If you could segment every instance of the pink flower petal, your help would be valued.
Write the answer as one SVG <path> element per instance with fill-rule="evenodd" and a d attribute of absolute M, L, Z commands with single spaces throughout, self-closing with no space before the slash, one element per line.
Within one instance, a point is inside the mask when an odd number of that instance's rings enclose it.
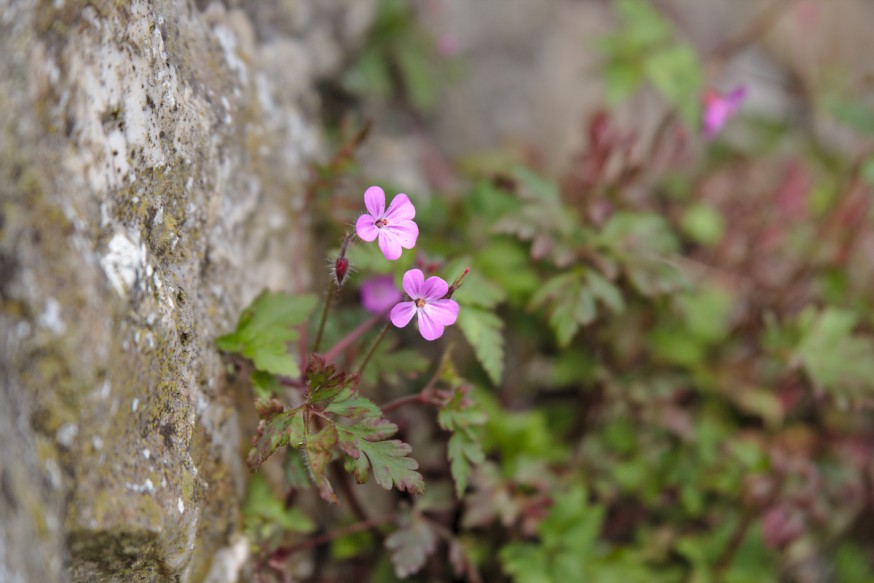
<path fill-rule="evenodd" d="M 417 310 L 414 302 L 400 302 L 391 310 L 390 315 L 391 322 L 397 327 L 401 328 L 406 326 L 410 321 Z"/>
<path fill-rule="evenodd" d="M 383 230 L 388 230 L 398 241 L 402 248 L 411 249 L 415 246 L 419 231 L 415 222 L 409 220 L 405 220 L 394 223 L 390 223 L 387 227 L 383 227 Z"/>
<path fill-rule="evenodd" d="M 356 223 L 356 234 L 363 240 L 369 242 L 375 241 L 380 230 L 375 225 L 375 220 L 370 214 L 363 214 L 358 219 Z"/>
<path fill-rule="evenodd" d="M 391 260 L 396 260 L 402 255 L 402 248 L 400 243 L 396 236 L 386 229 L 379 229 L 378 236 L 378 244 L 386 259 Z"/>
<path fill-rule="evenodd" d="M 403 278 L 402 286 L 407 295 L 414 300 L 421 297 L 421 291 L 424 284 L 424 275 L 422 271 L 418 269 L 411 269 L 406 272 Z"/>
<path fill-rule="evenodd" d="M 385 209 L 385 194 L 382 188 L 375 186 L 371 186 L 364 192 L 365 205 L 370 215 L 376 220 L 383 217 Z"/>
<path fill-rule="evenodd" d="M 445 296 L 448 291 L 448 284 L 440 278 L 436 276 L 431 276 L 424 283 L 424 285 L 421 291 L 421 298 L 428 300 L 438 300 L 444 296 Z"/>
<path fill-rule="evenodd" d="M 406 194 L 400 193 L 394 197 L 385 214 L 385 218 L 391 222 L 409 220 L 413 219 L 416 213 L 415 208 Z"/>
<path fill-rule="evenodd" d="M 444 326 L 449 326 L 456 322 L 459 311 L 459 306 L 454 300 L 448 299 L 442 299 L 432 302 L 428 302 L 423 309 L 434 321 Z"/>
<path fill-rule="evenodd" d="M 423 309 L 418 311 L 418 318 L 419 330 L 424 339 L 431 341 L 438 339 L 443 335 L 444 330 L 444 326 L 440 323 L 434 320 L 425 309 Z"/>

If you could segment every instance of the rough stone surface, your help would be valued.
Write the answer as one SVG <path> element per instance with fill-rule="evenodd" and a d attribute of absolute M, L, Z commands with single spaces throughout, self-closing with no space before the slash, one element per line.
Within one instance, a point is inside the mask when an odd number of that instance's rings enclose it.
<path fill-rule="evenodd" d="M 235 534 L 246 473 L 239 460 L 248 438 L 240 430 L 234 394 L 224 385 L 223 366 L 212 340 L 233 325 L 240 310 L 261 288 L 302 289 L 309 285 L 304 184 L 308 162 L 319 153 L 318 104 L 312 88 L 317 78 L 332 74 L 364 30 L 375 3 L 335 0 L 226 2 L 71 0 L 0 0 L 0 263 L 0 581 L 233 581 L 247 551 Z"/>

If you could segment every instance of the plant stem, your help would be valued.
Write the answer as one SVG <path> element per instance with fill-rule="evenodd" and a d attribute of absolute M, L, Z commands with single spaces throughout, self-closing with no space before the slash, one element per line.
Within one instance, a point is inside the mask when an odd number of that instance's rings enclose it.
<path fill-rule="evenodd" d="M 394 519 L 393 515 L 383 516 L 383 517 L 365 520 L 353 524 L 306 540 L 291 546 L 280 549 L 286 557 L 292 554 L 328 543 L 338 538 L 373 529 Z"/>
<path fill-rule="evenodd" d="M 367 331 L 379 322 L 383 321 L 385 317 L 385 313 L 381 313 L 371 317 L 363 322 L 328 350 L 324 355 L 326 361 L 331 362 L 341 353 L 345 350 L 356 340 Z"/>
<path fill-rule="evenodd" d="M 715 569 L 718 575 L 723 575 L 733 561 L 734 558 L 749 529 L 761 512 L 760 508 L 749 507 L 743 515 L 737 526 L 732 533 L 728 542 L 715 564 Z M 771 506 L 779 497 L 783 489 L 785 482 L 785 475 L 780 475 L 777 482 L 765 503 L 761 506 L 764 508 Z"/>
<path fill-rule="evenodd" d="M 350 475 L 344 470 L 342 462 L 337 459 L 332 465 L 342 490 L 348 501 L 353 511 L 360 521 L 365 522 L 370 519 L 356 496 L 350 482 Z"/>
<path fill-rule="evenodd" d="M 413 394 L 401 397 L 381 406 L 383 414 L 387 413 L 411 403 L 426 403 L 423 392 Z"/>
<path fill-rule="evenodd" d="M 378 346 L 387 333 L 391 324 L 390 322 L 387 322 L 380 333 L 378 337 L 376 338 L 360 366 L 357 372 L 357 374 L 361 375 L 375 352 Z"/>
<path fill-rule="evenodd" d="M 318 352 L 322 338 L 325 325 L 332 301 L 335 290 L 335 282 L 329 280 L 325 303 L 322 314 L 318 330 L 312 351 L 314 352 Z"/>

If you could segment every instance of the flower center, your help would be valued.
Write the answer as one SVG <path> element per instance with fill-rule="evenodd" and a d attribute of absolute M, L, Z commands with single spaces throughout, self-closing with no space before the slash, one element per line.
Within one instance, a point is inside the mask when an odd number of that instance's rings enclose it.
<path fill-rule="evenodd" d="M 423 308 L 425 305 L 425 300 L 420 298 L 420 299 L 415 300 L 415 304 L 417 308 Z"/>
<path fill-rule="evenodd" d="M 375 223 L 376 227 L 381 228 L 389 224 L 389 220 L 382 218 L 375 221 Z"/>

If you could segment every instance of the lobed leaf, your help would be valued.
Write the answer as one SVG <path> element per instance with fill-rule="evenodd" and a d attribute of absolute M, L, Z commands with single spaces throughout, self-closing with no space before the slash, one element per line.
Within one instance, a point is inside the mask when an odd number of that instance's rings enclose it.
<path fill-rule="evenodd" d="M 418 572 L 424 565 L 428 557 L 433 554 L 436 549 L 438 538 L 432 526 L 418 513 L 412 513 L 405 516 L 401 526 L 386 539 L 385 546 L 391 553 L 391 561 L 396 575 L 400 578 L 405 578 Z"/>
<path fill-rule="evenodd" d="M 311 480 L 318 486 L 320 495 L 325 500 L 332 503 L 337 503 L 337 498 L 332 486 L 326 475 L 328 467 L 333 458 L 333 447 L 338 443 L 338 427 L 329 422 L 319 432 L 314 435 L 306 437 L 303 441 L 301 452 Z"/>
<path fill-rule="evenodd" d="M 418 494 L 423 494 L 425 488 L 424 481 L 420 473 L 416 471 L 418 463 L 407 455 L 412 451 L 409 445 L 399 440 L 385 440 L 396 433 L 397 426 L 384 419 L 367 418 L 351 426 L 336 426 L 339 446 L 352 460 L 350 464 L 352 474 L 358 483 L 365 483 L 368 479 L 371 468 L 376 482 L 388 491 L 394 485 L 400 490 Z"/>
<path fill-rule="evenodd" d="M 309 390 L 308 395 L 310 403 L 315 403 L 332 400 L 342 391 L 348 389 L 353 391 L 357 389 L 359 379 L 358 375 L 348 375 L 342 372 L 337 372 L 336 365 L 332 363 L 328 363 L 323 357 L 317 354 L 310 354 L 305 376 Z"/>
<path fill-rule="evenodd" d="M 235 331 L 220 337 L 216 341 L 219 348 L 227 352 L 238 353 L 251 360 L 258 370 L 279 375 L 296 376 L 300 373 L 297 361 L 289 354 L 286 347 L 287 343 L 298 339 L 298 332 L 290 327 L 300 324 L 307 318 L 315 306 L 316 298 L 312 295 L 294 295 L 282 293 L 270 293 L 265 291 L 247 308 L 242 312 Z"/>
<path fill-rule="evenodd" d="M 474 432 L 475 427 L 483 425 L 486 421 L 486 414 L 473 404 L 467 396 L 468 391 L 461 387 L 455 387 L 452 396 L 438 412 L 438 423 L 444 430 L 454 432 L 448 441 L 447 456 L 450 462 L 450 468 L 455 484 L 456 493 L 459 498 L 465 493 L 473 465 L 481 464 L 485 459 L 481 445 Z"/>
<path fill-rule="evenodd" d="M 458 324 L 464 335 L 473 348 L 477 358 L 495 385 L 499 385 L 504 366 L 504 354 L 503 321 L 493 313 L 472 307 L 467 306 L 459 313 Z"/>
<path fill-rule="evenodd" d="M 297 448 L 305 437 L 304 416 L 304 407 L 299 407 L 292 410 L 272 415 L 268 420 L 262 419 L 259 424 L 256 434 L 253 440 L 253 446 L 247 455 L 247 463 L 252 470 L 256 469 L 279 448 L 291 444 Z M 266 405 L 272 401 L 265 401 L 265 406 L 260 408 L 266 411 Z"/>

